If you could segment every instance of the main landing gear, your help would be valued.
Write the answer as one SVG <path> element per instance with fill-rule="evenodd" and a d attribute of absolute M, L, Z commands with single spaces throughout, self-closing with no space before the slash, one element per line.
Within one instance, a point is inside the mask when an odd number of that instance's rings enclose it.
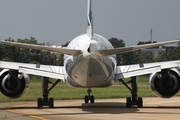
<path fill-rule="evenodd" d="M 53 83 L 48 80 L 50 79 L 46 77 L 42 77 L 42 90 L 43 96 L 42 94 L 43 98 L 38 98 L 37 102 L 37 106 L 38 108 L 42 108 L 44 106 L 49 106 L 49 108 L 53 108 L 54 106 L 54 99 L 52 98 L 48 98 L 48 97 L 50 90 L 51 90 L 60 82 L 59 78 L 55 83 Z M 51 84 L 53 85 L 48 89 L 48 85 Z"/>
<path fill-rule="evenodd" d="M 87 91 L 88 92 L 88 96 L 87 94 L 84 98 L 85 103 L 89 103 L 87 102 L 91 101 L 89 102 L 94 103 L 94 99 L 95 99 L 93 95 L 90 95 L 90 94 L 92 91 L 89 87 Z"/>
<path fill-rule="evenodd" d="M 127 85 L 128 84 L 123 81 L 125 80 L 121 80 L 119 81 L 123 84 L 130 90 L 132 97 L 127 97 L 126 100 L 126 106 L 127 108 L 131 108 L 133 105 L 137 105 L 139 107 L 137 108 L 142 108 L 143 106 L 143 100 L 140 96 L 139 98 L 137 94 L 138 90 L 137 81 L 137 77 L 132 77 L 130 81 L 127 83 L 131 83 L 131 88 Z"/>

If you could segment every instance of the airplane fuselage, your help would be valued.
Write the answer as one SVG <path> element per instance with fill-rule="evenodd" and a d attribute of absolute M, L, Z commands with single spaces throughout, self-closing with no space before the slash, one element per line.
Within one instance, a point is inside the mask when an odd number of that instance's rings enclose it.
<path fill-rule="evenodd" d="M 93 36 L 91 40 L 87 35 L 88 34 L 84 34 L 77 37 L 71 41 L 67 47 L 71 49 L 77 49 L 82 51 L 80 55 L 76 56 L 65 55 L 64 57 L 65 77 L 67 84 L 74 87 L 90 87 L 88 88 L 97 87 L 106 87 L 111 85 L 114 81 L 114 72 L 116 65 L 115 55 L 106 56 L 102 56 L 98 51 L 99 50 L 109 49 L 113 48 L 113 47 L 109 41 L 105 38 L 99 35 L 95 34 Z"/>

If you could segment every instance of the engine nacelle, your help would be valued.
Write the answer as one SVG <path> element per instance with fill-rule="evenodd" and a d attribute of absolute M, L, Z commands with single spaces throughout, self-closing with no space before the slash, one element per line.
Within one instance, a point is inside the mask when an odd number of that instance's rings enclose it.
<path fill-rule="evenodd" d="M 28 75 L 27 74 L 19 73 L 15 70 L 3 69 L 0 73 L 0 92 L 6 97 L 11 98 L 9 99 L 14 99 L 22 97 L 25 93 L 27 93 L 28 90 L 30 85 L 30 79 Z"/>
<path fill-rule="evenodd" d="M 178 70 L 174 68 L 174 69 L 168 70 L 164 70 L 160 71 L 162 72 L 154 73 L 150 76 L 149 83 L 152 91 L 156 96 L 164 98 L 168 98 L 172 97 L 178 93 L 180 89 L 180 74 Z"/>

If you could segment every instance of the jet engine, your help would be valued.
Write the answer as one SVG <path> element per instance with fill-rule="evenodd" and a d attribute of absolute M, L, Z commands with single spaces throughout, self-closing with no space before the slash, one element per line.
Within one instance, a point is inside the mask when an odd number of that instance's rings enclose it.
<path fill-rule="evenodd" d="M 30 85 L 30 79 L 28 75 L 26 74 L 20 73 L 16 70 L 12 70 L 4 69 L 0 72 L 0 92 L 6 97 L 11 98 L 9 99 L 14 99 L 22 97 L 28 90 Z"/>
<path fill-rule="evenodd" d="M 174 68 L 175 69 L 167 70 L 163 70 L 160 72 L 151 74 L 149 81 L 150 86 L 152 91 L 156 96 L 164 98 L 169 98 L 174 96 L 180 89 L 180 74 L 178 70 Z"/>

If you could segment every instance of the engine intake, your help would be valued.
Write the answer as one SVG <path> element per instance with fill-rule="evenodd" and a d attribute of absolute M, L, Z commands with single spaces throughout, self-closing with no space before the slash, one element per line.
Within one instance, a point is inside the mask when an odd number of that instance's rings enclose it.
<path fill-rule="evenodd" d="M 13 70 L 3 69 L 0 73 L 0 92 L 6 97 L 11 98 L 9 99 L 14 99 L 22 97 L 28 90 L 30 85 L 30 79 L 28 75 L 27 74 L 19 73 L 17 72 L 19 71 Z"/>
<path fill-rule="evenodd" d="M 150 85 L 152 91 L 156 96 L 164 98 L 168 98 L 172 97 L 177 94 L 180 89 L 180 74 L 178 70 L 176 69 L 173 69 L 169 70 L 162 70 L 162 72 L 157 73 L 153 73 L 150 77 L 149 81 Z"/>

